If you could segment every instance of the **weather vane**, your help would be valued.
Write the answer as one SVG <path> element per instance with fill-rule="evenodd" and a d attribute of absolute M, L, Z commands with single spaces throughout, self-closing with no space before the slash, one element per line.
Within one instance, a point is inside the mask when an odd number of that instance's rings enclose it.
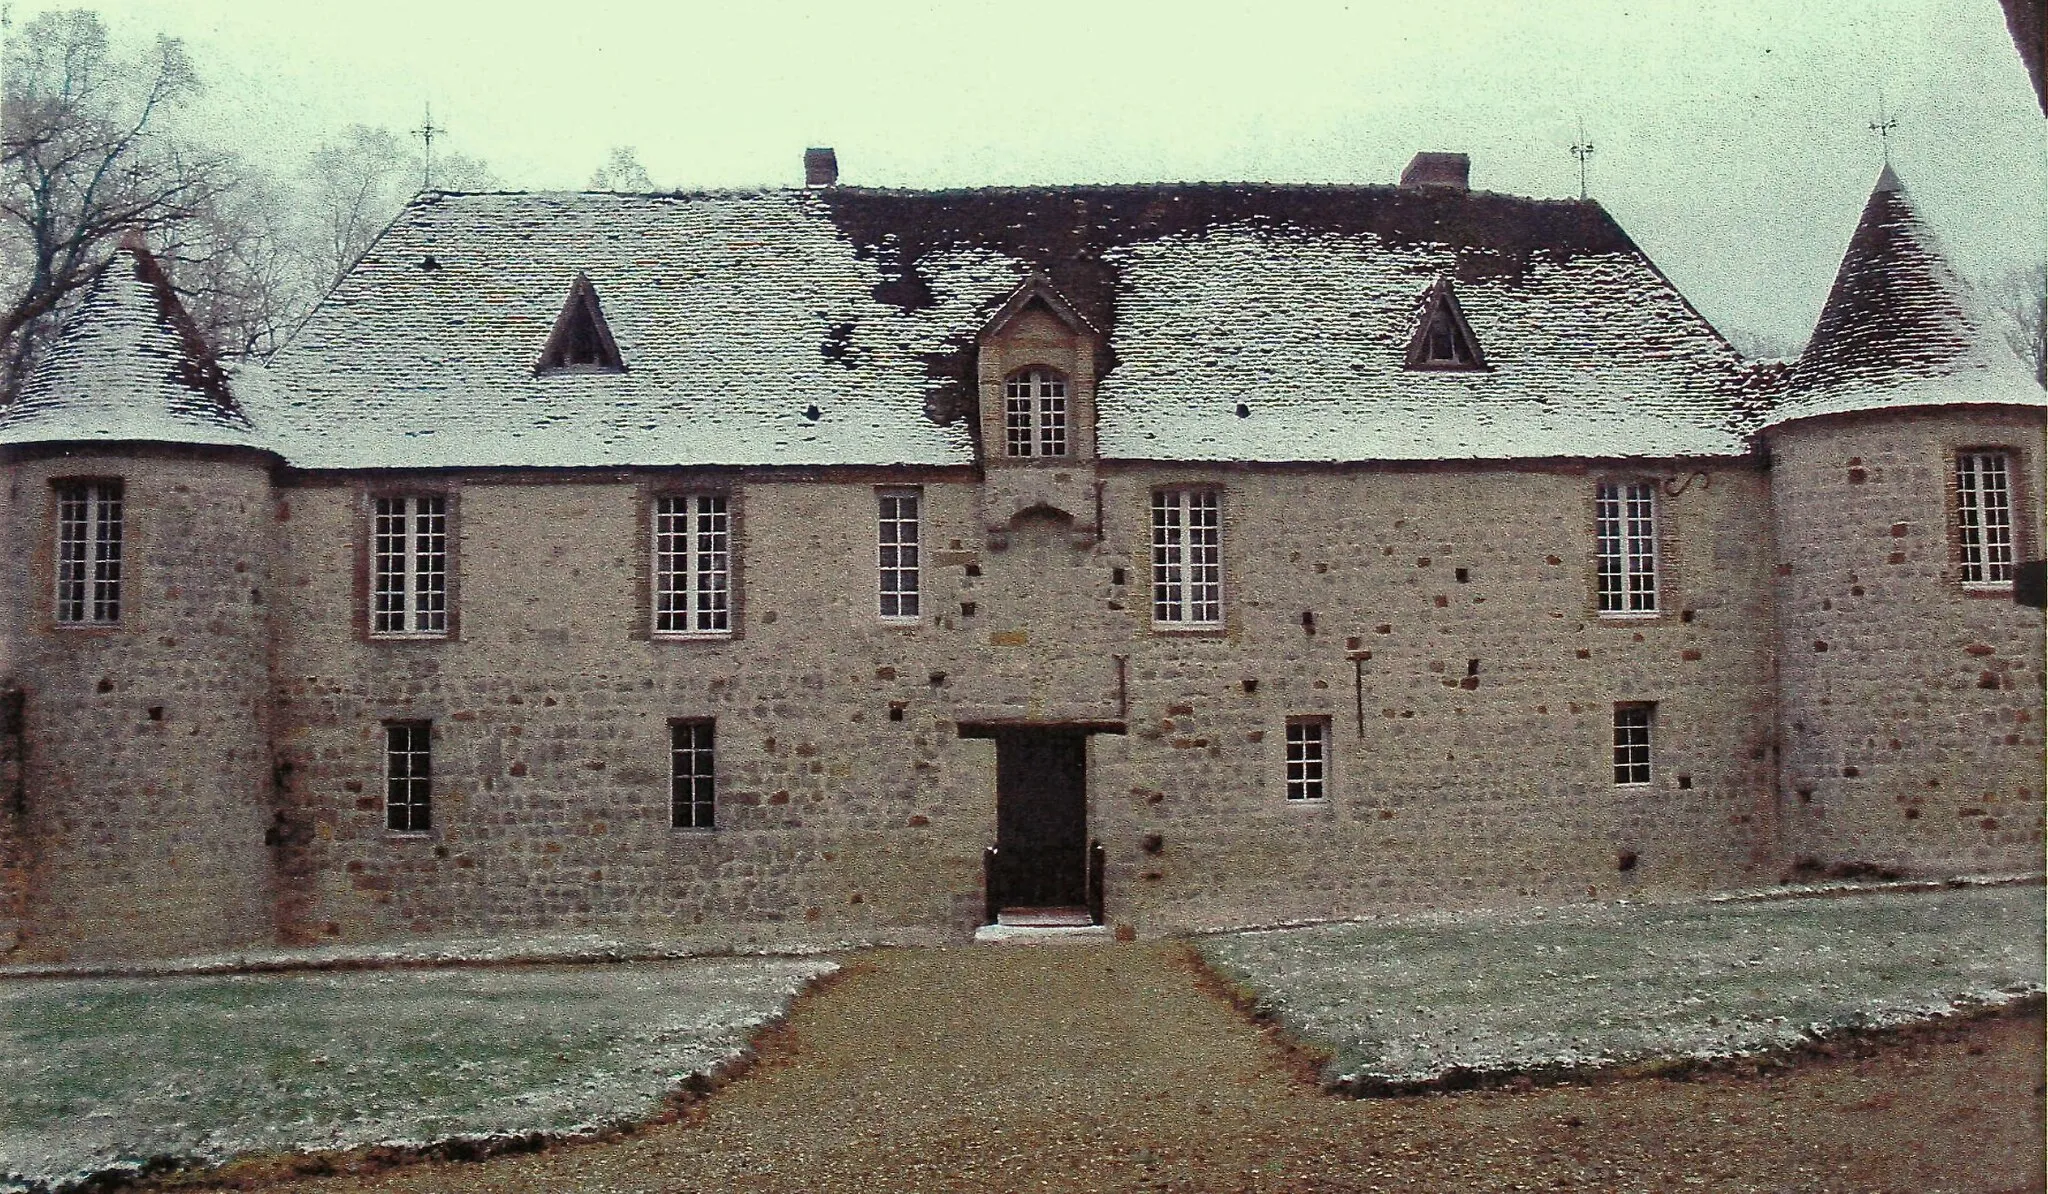
<path fill-rule="evenodd" d="M 436 135 L 448 131 L 444 128 L 435 126 L 431 117 L 431 107 L 430 103 L 425 106 L 425 118 L 422 126 L 413 131 L 422 138 L 424 146 L 424 168 L 423 189 L 432 189 L 432 142 Z"/>
<path fill-rule="evenodd" d="M 1582 118 L 1578 123 L 1578 139 L 1571 147 L 1570 152 L 1578 160 L 1580 180 L 1580 197 L 1583 201 L 1588 196 L 1587 181 L 1587 170 L 1588 160 L 1595 151 L 1595 146 L 1586 140 Z"/>
<path fill-rule="evenodd" d="M 1889 134 L 1898 128 L 1898 121 L 1894 115 L 1889 114 L 1881 88 L 1878 96 L 1880 100 L 1878 118 L 1868 125 L 1868 129 L 1878 135 L 1881 141 L 1885 167 L 1890 167 Z"/>

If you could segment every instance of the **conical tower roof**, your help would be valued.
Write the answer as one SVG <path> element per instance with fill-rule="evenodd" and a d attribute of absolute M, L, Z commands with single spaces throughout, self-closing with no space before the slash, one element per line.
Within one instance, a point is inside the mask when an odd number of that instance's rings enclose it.
<path fill-rule="evenodd" d="M 1984 403 L 2043 406 L 2044 393 L 1951 266 L 1891 167 L 1886 165 L 1866 203 L 1812 336 L 1794 367 L 1785 392 L 1769 422 L 1866 409 Z"/>
<path fill-rule="evenodd" d="M 256 447 L 254 428 L 231 392 L 226 375 L 156 261 L 136 234 L 130 234 L 95 278 L 83 303 L 67 320 L 49 354 L 29 374 L 15 403 L 0 409 L 0 445 L 46 442 L 155 442 Z"/>

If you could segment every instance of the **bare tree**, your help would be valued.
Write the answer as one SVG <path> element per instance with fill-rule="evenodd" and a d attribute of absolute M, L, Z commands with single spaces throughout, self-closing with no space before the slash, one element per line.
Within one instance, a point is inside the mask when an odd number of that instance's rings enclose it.
<path fill-rule="evenodd" d="M 425 181 L 423 152 L 387 129 L 358 124 L 315 149 L 304 172 L 304 201 L 311 228 L 303 233 L 325 289 L 347 273 Z M 437 190 L 489 190 L 499 185 L 495 175 L 484 161 L 464 154 L 437 154 L 433 171 Z"/>
<path fill-rule="evenodd" d="M 447 153 L 437 156 L 434 166 L 434 182 L 437 190 L 455 192 L 496 191 L 503 183 L 489 165 L 482 159 L 458 153 Z"/>
<path fill-rule="evenodd" d="M 200 86 L 180 42 L 161 37 L 144 53 L 126 57 L 112 50 L 105 27 L 91 11 L 39 13 L 5 49 L 5 91 L 0 93 L 0 264 L 0 393 L 10 393 L 40 350 L 62 310 L 127 229 L 156 232 L 193 218 L 216 201 L 225 180 L 225 159 L 199 151 L 164 133 L 164 119 Z"/>
<path fill-rule="evenodd" d="M 656 189 L 647 171 L 638 160 L 636 148 L 630 146 L 617 146 L 612 149 L 607 159 L 592 176 L 588 185 L 589 190 L 633 193 L 648 193 Z"/>
<path fill-rule="evenodd" d="M 2032 368 L 2036 382 L 2048 387 L 2048 263 L 2038 262 L 2014 271 L 1986 287 L 2000 323 L 2000 330 L 2016 353 Z"/>
<path fill-rule="evenodd" d="M 263 356 L 274 350 L 315 299 L 321 280 L 299 241 L 300 223 L 294 210 L 294 198 L 251 167 L 240 166 L 232 186 L 219 188 L 193 217 L 170 226 L 160 234 L 158 255 L 191 315 L 217 351 L 230 356 Z"/>
<path fill-rule="evenodd" d="M 1776 334 L 1760 332 L 1741 327 L 1729 327 L 1723 329 L 1725 337 L 1741 356 L 1750 360 L 1789 360 L 1800 356 L 1802 345 Z"/>
<path fill-rule="evenodd" d="M 319 146 L 312 154 L 305 173 L 307 213 L 315 227 L 307 235 L 309 250 L 328 285 L 345 275 L 420 184 L 422 176 L 414 168 L 402 142 L 390 130 L 358 124 L 350 126 L 337 139 Z"/>

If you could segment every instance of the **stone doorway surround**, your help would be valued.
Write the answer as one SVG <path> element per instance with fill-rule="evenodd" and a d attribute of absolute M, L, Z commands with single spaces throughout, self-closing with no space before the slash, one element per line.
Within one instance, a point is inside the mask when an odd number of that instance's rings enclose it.
<path fill-rule="evenodd" d="M 1102 849 L 1090 835 L 1086 739 L 1093 733 L 1124 733 L 1122 721 L 993 719 L 958 723 L 960 737 L 992 739 L 996 747 L 996 822 L 993 843 L 984 852 L 984 892 L 988 924 L 1035 930 L 1086 928 L 1101 923 Z"/>

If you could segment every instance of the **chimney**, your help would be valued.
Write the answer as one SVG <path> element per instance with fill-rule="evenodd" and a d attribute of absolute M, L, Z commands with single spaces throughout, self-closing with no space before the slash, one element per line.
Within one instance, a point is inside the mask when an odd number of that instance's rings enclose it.
<path fill-rule="evenodd" d="M 1443 190 L 1464 193 L 1469 190 L 1469 156 L 1464 153 L 1438 152 L 1425 151 L 1417 153 L 1402 173 L 1399 186 L 1404 190 Z"/>
<path fill-rule="evenodd" d="M 835 152 L 829 147 L 807 148 L 804 155 L 805 185 L 809 187 L 821 187 L 834 185 L 837 181 L 838 169 Z"/>

